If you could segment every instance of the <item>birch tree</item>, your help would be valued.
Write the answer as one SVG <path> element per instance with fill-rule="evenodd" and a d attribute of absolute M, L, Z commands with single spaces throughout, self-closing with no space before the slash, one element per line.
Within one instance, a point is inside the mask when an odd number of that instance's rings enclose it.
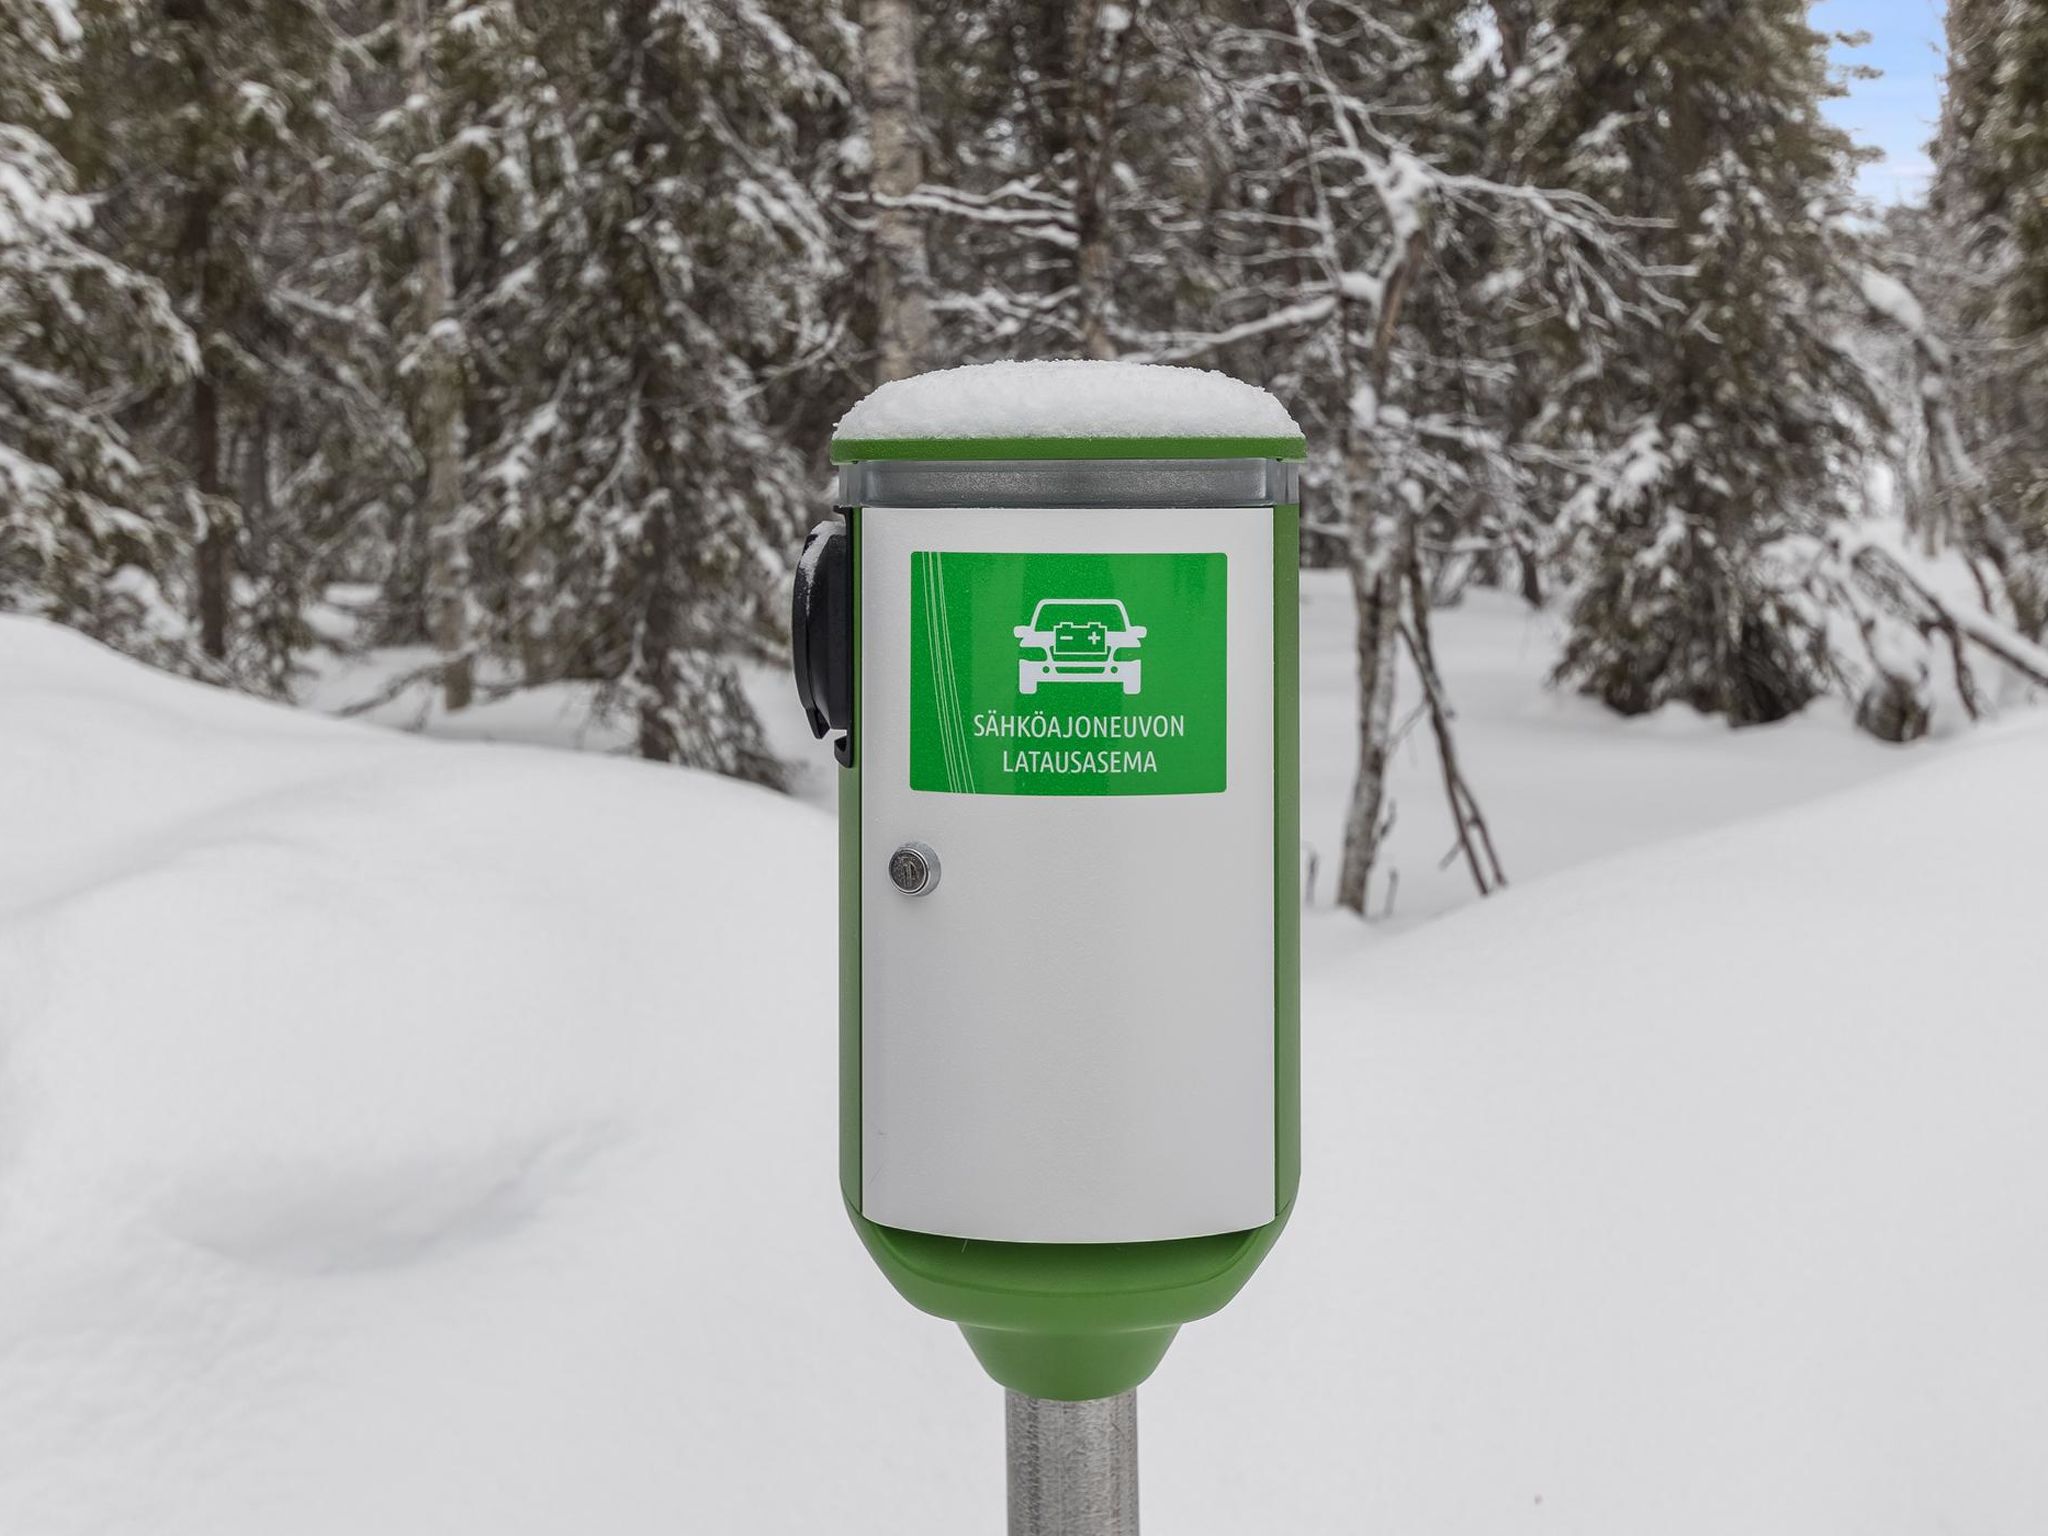
<path fill-rule="evenodd" d="M 398 371 L 410 394 L 413 438 L 425 472 L 419 512 L 426 546 L 426 604 L 429 635 L 440 658 L 440 682 L 445 706 L 452 711 L 467 707 L 475 690 L 470 611 L 469 511 L 465 494 L 465 337 L 456 308 L 451 218 L 452 191 L 434 51 L 438 20 L 432 0 L 405 0 L 398 22 L 408 99 L 402 113 L 412 176 L 410 192 L 414 268 L 413 301 Z"/>
<path fill-rule="evenodd" d="M 870 146 L 870 185 L 874 224 L 877 381 L 887 381 L 912 375 L 928 365 L 932 341 L 931 282 L 922 211 L 913 200 L 924 180 L 921 99 L 916 48 L 917 18 L 914 0 L 865 0 L 862 9 L 862 46 Z"/>
<path fill-rule="evenodd" d="M 1504 870 L 1454 738 L 1455 711 L 1435 657 L 1431 615 L 1443 572 L 1472 548 L 1497 549 L 1522 530 L 1501 527 L 1498 487 L 1524 485 L 1562 453 L 1508 420 L 1502 390 L 1541 327 L 1567 325 L 1581 339 L 1580 374 L 1597 374 L 1599 338 L 1644 311 L 1642 272 L 1593 201 L 1517 182 L 1488 151 L 1506 78 L 1465 6 L 1411 7 L 1396 17 L 1344 0 L 1297 0 L 1283 7 L 1253 6 L 1182 38 L 1225 134 L 1231 172 L 1224 203 L 1206 219 L 1219 286 L 1199 328 L 1157 334 L 1147 354 L 1165 361 L 1216 361 L 1277 386 L 1309 433 L 1311 490 L 1331 512 L 1313 530 L 1347 567 L 1357 611 L 1357 769 L 1345 827 L 1337 902 L 1363 914 L 1390 816 L 1386 774 L 1393 747 L 1412 726 L 1428 724 L 1452 821 L 1453 849 L 1483 893 L 1504 884 Z M 1396 707 L 1404 657 L 1419 698 L 1405 717 Z"/>

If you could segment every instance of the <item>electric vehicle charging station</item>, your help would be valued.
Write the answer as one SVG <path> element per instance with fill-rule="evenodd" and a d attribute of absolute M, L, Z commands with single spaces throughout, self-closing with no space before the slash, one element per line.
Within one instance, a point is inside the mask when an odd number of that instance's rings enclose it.
<path fill-rule="evenodd" d="M 854 1227 L 888 1279 L 911 1304 L 959 1325 L 986 1371 L 1015 1394 L 1065 1404 L 1126 1395 L 1152 1372 L 1181 1325 L 1219 1310 L 1240 1290 L 1287 1222 L 1299 1180 L 1297 594 L 1299 431 L 1271 395 L 1218 374 L 1134 363 L 983 364 L 886 384 L 848 414 L 833 441 L 838 508 L 808 539 L 796 580 L 793 632 L 798 689 L 816 735 L 833 737 L 839 776 L 841 1187 Z"/>

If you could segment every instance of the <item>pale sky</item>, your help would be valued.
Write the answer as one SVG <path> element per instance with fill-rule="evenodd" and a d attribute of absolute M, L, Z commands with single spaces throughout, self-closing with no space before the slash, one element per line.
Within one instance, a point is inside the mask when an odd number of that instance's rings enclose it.
<path fill-rule="evenodd" d="M 1830 114 L 1862 142 L 1884 151 L 1886 159 L 1865 169 L 1860 182 L 1864 193 L 1881 204 L 1916 200 L 1924 194 L 1930 167 L 1926 150 L 1939 113 L 1944 65 L 1942 24 L 1944 0 L 1818 0 L 1812 10 L 1812 25 L 1831 32 L 1869 32 L 1870 44 L 1858 49 L 1837 48 L 1836 59 L 1875 67 L 1884 71 L 1881 79 L 1855 82 L 1849 97 L 1830 104 Z"/>

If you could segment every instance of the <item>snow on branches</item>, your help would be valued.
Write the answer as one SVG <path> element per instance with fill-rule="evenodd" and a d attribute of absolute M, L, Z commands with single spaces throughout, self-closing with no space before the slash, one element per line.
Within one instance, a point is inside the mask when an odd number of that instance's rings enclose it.
<path fill-rule="evenodd" d="M 161 589 L 191 530 L 118 423 L 118 411 L 144 389 L 188 376 L 197 362 L 194 338 L 173 312 L 162 287 L 87 244 L 92 203 L 79 193 L 71 167 L 35 124 L 61 127 L 80 26 L 69 6 L 37 0 L 0 0 L 0 112 L 18 120 L 0 121 L 0 607 L 42 614 L 168 664 L 189 665 L 185 626 Z"/>

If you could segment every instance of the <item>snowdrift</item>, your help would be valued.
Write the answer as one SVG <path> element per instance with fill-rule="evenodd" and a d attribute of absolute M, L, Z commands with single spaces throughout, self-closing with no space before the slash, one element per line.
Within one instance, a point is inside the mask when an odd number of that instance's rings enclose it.
<path fill-rule="evenodd" d="M 859 1252 L 834 1190 L 831 823 L 815 809 L 695 775 L 520 747 L 445 745 L 313 718 L 152 675 L 54 628 L 0 619 L 0 1532 L 212 1536 L 1000 1530 L 1000 1400 L 950 1329 L 906 1311 Z M 2048 729 L 2024 723 L 1984 733 L 1882 783 L 1556 877 L 1396 938 L 1323 939 L 1305 990 L 1307 1180 L 1295 1226 L 1232 1311 L 1186 1330 L 1144 1396 L 1147 1519 L 1166 1531 L 1680 1532 L 2034 1530 L 2048 1523 L 2048 1128 L 2040 914 L 2048 908 Z"/>

